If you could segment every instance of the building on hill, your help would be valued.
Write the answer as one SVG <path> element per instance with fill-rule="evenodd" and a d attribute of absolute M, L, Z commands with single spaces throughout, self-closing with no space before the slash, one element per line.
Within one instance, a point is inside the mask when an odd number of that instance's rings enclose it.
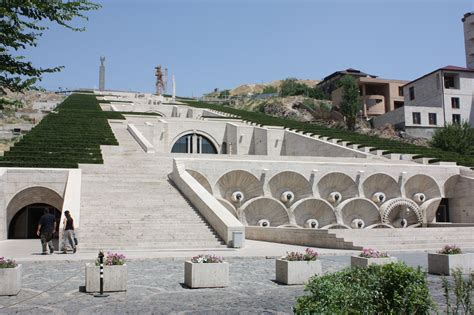
<path fill-rule="evenodd" d="M 407 84 L 403 87 L 405 95 L 405 104 L 404 113 L 405 129 L 407 133 L 414 136 L 430 138 L 436 129 L 442 127 L 448 123 L 459 123 L 463 121 L 468 121 L 474 126 L 473 98 L 474 92 L 474 69 L 451 66 L 446 66 L 431 72 Z"/>
<path fill-rule="evenodd" d="M 361 98 L 363 105 L 363 117 L 372 117 L 382 115 L 393 110 L 404 106 L 403 85 L 409 82 L 408 81 L 383 79 L 374 77 L 358 77 L 357 80 L 361 94 Z M 343 95 L 343 88 L 340 87 L 332 91 L 331 98 L 334 106 L 338 106 L 341 104 Z"/>
<path fill-rule="evenodd" d="M 374 127 L 380 127 L 386 124 L 391 124 L 405 130 L 409 135 L 417 137 L 431 138 L 435 130 L 444 126 L 448 123 L 459 123 L 467 120 L 474 128 L 474 13 L 466 13 L 462 19 L 464 26 L 466 61 L 467 67 L 447 66 L 434 70 L 404 85 L 403 90 L 405 106 L 394 110 L 382 116 L 374 118 L 373 123 Z"/>
<path fill-rule="evenodd" d="M 327 96 L 331 96 L 333 91 L 338 88 L 339 80 L 346 75 L 350 75 L 356 78 L 364 77 L 367 78 L 377 78 L 377 76 L 372 75 L 368 74 L 356 69 L 350 68 L 344 70 L 336 71 L 325 78 L 316 85 L 321 88 L 321 89 Z"/>

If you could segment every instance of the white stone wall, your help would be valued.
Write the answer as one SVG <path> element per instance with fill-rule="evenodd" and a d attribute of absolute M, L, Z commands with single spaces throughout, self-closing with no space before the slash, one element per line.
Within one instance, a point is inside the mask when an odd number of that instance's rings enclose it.
<path fill-rule="evenodd" d="M 442 127 L 447 123 L 452 123 L 452 114 L 461 114 L 461 120 L 465 120 L 470 121 L 472 126 L 474 126 L 473 98 L 474 92 L 474 73 L 470 72 L 439 70 L 409 84 L 404 87 L 405 103 L 405 123 L 407 130 L 411 127 L 418 129 L 423 128 L 431 128 Z M 455 74 L 459 76 L 459 88 L 452 88 L 448 89 L 444 87 L 444 76 L 447 74 Z M 437 117 L 437 126 L 429 124 L 428 113 L 436 113 Z M 460 99 L 460 109 L 452 109 L 451 100 L 454 96 Z M 421 124 L 414 124 L 412 113 L 418 111 L 421 115 Z M 410 101 L 410 87 L 415 87 L 415 99 Z M 420 131 L 418 134 L 424 133 Z"/>
<path fill-rule="evenodd" d="M 373 122 L 374 128 L 378 128 L 382 127 L 387 124 L 394 125 L 400 124 L 404 124 L 405 122 L 405 107 L 401 107 L 399 108 L 394 110 L 373 118 Z"/>
<path fill-rule="evenodd" d="M 13 217 L 21 207 L 33 203 L 44 203 L 48 204 L 48 198 L 53 197 L 52 195 L 48 195 L 47 190 L 53 192 L 63 198 L 64 196 L 70 170 L 54 169 L 5 168 L 4 168 L 0 168 L 0 240 L 7 239 L 8 227 Z M 9 205 L 16 195 L 27 189 L 31 189 L 29 196 L 23 196 L 21 201 L 16 201 L 20 208 L 16 209 L 8 209 Z M 59 210 L 62 210 L 62 204 L 58 205 L 53 206 L 59 206 Z M 40 193 L 46 192 L 45 195 L 37 195 Z M 76 211 L 80 209 L 70 209 Z M 40 189 L 32 189 L 36 187 Z M 74 202 L 72 205 L 76 205 Z"/>

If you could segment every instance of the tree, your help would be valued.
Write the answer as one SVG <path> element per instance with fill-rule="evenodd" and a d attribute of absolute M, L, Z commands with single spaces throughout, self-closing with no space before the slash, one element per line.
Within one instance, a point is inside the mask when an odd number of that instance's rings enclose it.
<path fill-rule="evenodd" d="M 64 67 L 60 66 L 50 68 L 43 68 L 35 66 L 21 55 L 21 51 L 30 47 L 37 46 L 37 42 L 39 38 L 48 27 L 39 23 L 47 21 L 52 22 L 67 28 L 73 31 L 84 31 L 84 28 L 72 26 L 70 23 L 74 18 L 87 19 L 83 12 L 99 9 L 100 5 L 84 0 L 68 1 L 64 2 L 60 0 L 2 0 L 0 9 L 0 96 L 5 95 L 6 91 L 20 92 L 26 89 L 34 87 L 34 84 L 39 81 L 44 73 L 59 72 Z"/>
<path fill-rule="evenodd" d="M 450 124 L 446 124 L 445 127 L 437 129 L 434 134 L 430 143 L 434 147 L 439 148 L 443 150 L 456 152 L 462 154 L 468 153 L 469 151 L 474 149 L 474 130 L 467 121 L 463 121 L 461 124 L 457 123 Z"/>
<path fill-rule="evenodd" d="M 278 89 L 274 86 L 265 86 L 262 92 L 262 94 L 270 94 L 277 93 L 278 91 Z"/>
<path fill-rule="evenodd" d="M 351 76 L 344 76 L 340 81 L 340 85 L 343 89 L 343 94 L 342 101 L 340 107 L 342 115 L 345 117 L 346 125 L 349 130 L 354 131 L 358 112 L 361 110 L 362 106 L 359 96 L 359 88 L 357 82 L 355 78 Z"/>

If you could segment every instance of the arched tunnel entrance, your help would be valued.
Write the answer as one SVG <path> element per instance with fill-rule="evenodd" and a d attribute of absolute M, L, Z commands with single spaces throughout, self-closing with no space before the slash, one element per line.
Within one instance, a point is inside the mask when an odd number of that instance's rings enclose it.
<path fill-rule="evenodd" d="M 10 225 L 9 224 L 8 237 L 10 239 L 31 239 L 38 238 L 37 234 L 36 234 L 39 221 L 44 212 L 45 209 L 51 213 L 55 215 L 57 224 L 56 225 L 56 232 L 60 231 L 59 230 L 59 223 L 61 215 L 61 211 L 53 206 L 47 204 L 35 203 L 24 207 L 17 212 L 12 219 Z M 58 238 L 57 232 L 54 236 L 54 238 Z"/>
<path fill-rule="evenodd" d="M 14 195 L 8 204 L 7 209 L 7 217 L 8 239 L 34 239 L 39 238 L 36 234 L 37 228 L 40 218 L 44 213 L 45 208 L 46 209 L 56 216 L 56 230 L 59 231 L 59 224 L 61 216 L 61 211 L 63 204 L 63 197 L 54 190 L 48 187 L 34 186 L 22 190 Z M 55 237 L 58 237 L 56 232 Z"/>

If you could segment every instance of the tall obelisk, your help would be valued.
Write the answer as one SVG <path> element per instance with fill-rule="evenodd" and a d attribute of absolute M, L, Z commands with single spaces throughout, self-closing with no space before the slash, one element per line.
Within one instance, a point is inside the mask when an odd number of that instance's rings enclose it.
<path fill-rule="evenodd" d="M 172 101 L 174 102 L 176 99 L 176 87 L 175 76 L 173 73 L 172 78 Z"/>
<path fill-rule="evenodd" d="M 99 89 L 100 91 L 104 91 L 105 89 L 105 67 L 104 63 L 105 61 L 105 57 L 101 56 L 100 59 L 101 64 L 99 68 Z"/>

